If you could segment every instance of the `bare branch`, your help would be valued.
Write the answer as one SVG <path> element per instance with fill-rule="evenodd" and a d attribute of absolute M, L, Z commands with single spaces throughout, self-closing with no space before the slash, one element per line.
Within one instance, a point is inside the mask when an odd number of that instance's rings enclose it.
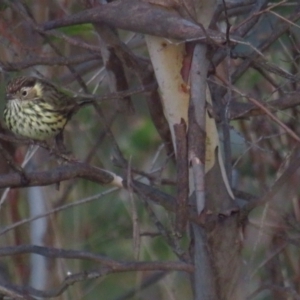
<path fill-rule="evenodd" d="M 116 27 L 122 29 L 147 34 L 182 40 L 195 39 L 202 41 L 206 41 L 206 36 L 200 26 L 180 17 L 175 11 L 167 10 L 162 7 L 141 1 L 127 0 L 123 1 L 117 1 L 95 8 L 61 19 L 47 22 L 41 25 L 44 30 L 50 30 L 70 25 L 88 23 L 106 23 L 107 25 Z M 206 32 L 211 40 L 216 42 L 220 42 L 224 41 L 224 34 L 208 29 Z M 135 18 L 131 18 L 134 14 Z"/>

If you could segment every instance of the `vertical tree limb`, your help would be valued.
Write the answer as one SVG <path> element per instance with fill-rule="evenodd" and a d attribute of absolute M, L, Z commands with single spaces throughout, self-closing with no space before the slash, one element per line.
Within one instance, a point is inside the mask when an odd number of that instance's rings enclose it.
<path fill-rule="evenodd" d="M 185 229 L 187 224 L 188 205 L 189 187 L 189 181 L 188 183 L 189 178 L 187 149 L 186 124 L 182 119 L 180 124 L 174 124 L 174 131 L 176 140 L 177 158 L 176 156 L 177 179 L 177 203 L 176 208 L 175 229 L 177 233 L 181 236 Z"/>

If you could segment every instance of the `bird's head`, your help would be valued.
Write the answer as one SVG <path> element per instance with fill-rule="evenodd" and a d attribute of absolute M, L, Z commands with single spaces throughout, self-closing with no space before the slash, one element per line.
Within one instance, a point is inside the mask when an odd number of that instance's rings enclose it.
<path fill-rule="evenodd" d="M 37 78 L 33 77 L 19 77 L 10 81 L 7 86 L 6 92 L 6 96 L 7 100 L 16 100 L 20 101 L 29 100 L 33 100 L 39 98 L 41 98 L 43 93 L 43 85 L 41 80 Z"/>

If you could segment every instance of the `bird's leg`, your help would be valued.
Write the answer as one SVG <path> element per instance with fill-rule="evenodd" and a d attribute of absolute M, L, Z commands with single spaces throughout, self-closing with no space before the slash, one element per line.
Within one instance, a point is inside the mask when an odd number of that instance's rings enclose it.
<path fill-rule="evenodd" d="M 65 146 L 64 142 L 63 131 L 61 131 L 55 138 L 55 148 L 57 151 L 62 160 L 68 162 L 76 162 L 78 161 L 74 156 L 71 151 L 68 151 Z"/>
<path fill-rule="evenodd" d="M 64 144 L 64 142 L 63 131 L 60 132 L 60 133 L 56 135 L 55 140 L 55 145 L 57 149 L 60 153 L 68 155 L 69 154 L 71 153 L 66 149 L 66 148 Z"/>

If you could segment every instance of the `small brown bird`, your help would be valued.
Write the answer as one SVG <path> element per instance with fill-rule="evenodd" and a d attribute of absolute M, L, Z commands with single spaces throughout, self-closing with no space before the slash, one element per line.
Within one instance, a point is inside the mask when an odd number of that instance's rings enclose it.
<path fill-rule="evenodd" d="M 18 135 L 28 138 L 42 141 L 55 136 L 62 132 L 65 126 L 74 113 L 75 113 L 84 105 L 90 104 L 94 101 L 89 99 L 79 100 L 72 97 L 59 90 L 53 85 L 44 80 L 34 77 L 20 77 L 10 81 L 7 87 L 7 102 L 4 111 L 4 120 L 8 128 L 13 132 Z"/>

